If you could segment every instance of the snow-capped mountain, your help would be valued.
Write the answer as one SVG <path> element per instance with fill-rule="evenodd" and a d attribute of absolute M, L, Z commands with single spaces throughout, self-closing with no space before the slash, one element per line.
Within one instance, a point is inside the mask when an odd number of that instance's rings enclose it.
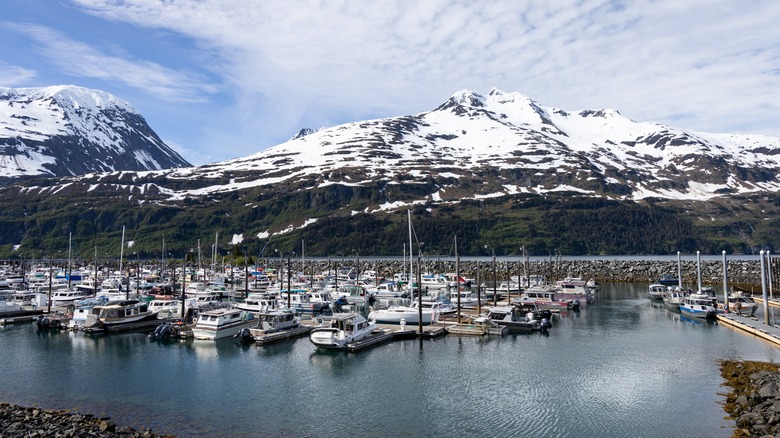
<path fill-rule="evenodd" d="M 221 193 L 250 188 L 272 187 L 284 183 L 304 190 L 335 184 L 367 187 L 376 184 L 418 184 L 432 181 L 431 191 L 420 192 L 418 201 L 455 201 L 465 198 L 495 197 L 517 193 L 545 193 L 553 191 L 573 191 L 588 195 L 627 200 L 658 198 L 702 200 L 724 195 L 779 190 L 780 186 L 780 139 L 759 135 L 718 134 L 686 131 L 655 123 L 635 122 L 610 109 L 567 111 L 540 105 L 526 96 L 493 89 L 486 95 L 465 91 L 458 92 L 434 110 L 413 115 L 350 123 L 316 131 L 303 130 L 289 141 L 250 156 L 204 166 L 164 172 L 169 180 L 198 180 L 197 187 L 185 188 L 177 183 L 176 188 L 158 187 L 172 200 Z M 391 208 L 396 199 L 383 195 L 375 208 Z"/>
<path fill-rule="evenodd" d="M 128 103 L 106 92 L 73 86 L 52 86 L 43 88 L 0 88 L 0 177 L 78 175 L 93 172 L 103 172 L 119 170 L 146 170 L 176 168 L 190 166 L 180 155 L 167 146 L 147 124 L 143 117 Z"/>
<path fill-rule="evenodd" d="M 306 234 L 322 254 L 334 254 L 347 248 L 363 248 L 376 254 L 399 253 L 406 234 L 406 209 L 426 218 L 424 242 L 446 247 L 453 234 L 469 241 L 476 254 L 485 244 L 505 246 L 504 253 L 518 249 L 521 241 L 543 255 L 555 249 L 572 254 L 663 254 L 680 250 L 698 250 L 701 244 L 718 253 L 726 242 L 730 251 L 747 251 L 762 245 L 779 247 L 776 217 L 780 212 L 780 139 L 759 135 L 714 134 L 688 131 L 654 123 L 635 122 L 610 109 L 569 111 L 543 106 L 524 95 L 493 90 L 484 95 L 468 91 L 457 92 L 438 107 L 418 114 L 355 122 L 317 130 L 303 129 L 288 141 L 250 156 L 197 167 L 144 171 L 118 171 L 21 182 L 0 187 L 0 220 L 9 225 L 0 229 L 0 247 L 29 240 L 32 248 L 45 233 L 51 236 L 82 220 L 101 225 L 94 232 L 115 231 L 117 222 L 138 230 L 137 243 L 154 248 L 161 233 L 177 235 L 183 247 L 200 232 L 234 233 L 234 241 L 260 249 L 270 241 L 287 248 Z"/>

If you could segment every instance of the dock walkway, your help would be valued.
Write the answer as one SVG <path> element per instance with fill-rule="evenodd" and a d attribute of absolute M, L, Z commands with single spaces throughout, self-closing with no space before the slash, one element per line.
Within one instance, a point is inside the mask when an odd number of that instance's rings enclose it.
<path fill-rule="evenodd" d="M 776 324 L 772 325 L 765 324 L 760 306 L 755 316 L 750 316 L 746 314 L 740 315 L 735 313 L 721 314 L 717 315 L 717 319 L 720 324 L 728 326 L 754 335 L 767 341 L 780 348 L 780 325 Z"/>

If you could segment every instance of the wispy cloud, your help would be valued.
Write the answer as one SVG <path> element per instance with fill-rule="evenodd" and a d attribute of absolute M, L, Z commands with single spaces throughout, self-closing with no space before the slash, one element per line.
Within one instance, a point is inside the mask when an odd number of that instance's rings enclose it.
<path fill-rule="evenodd" d="M 34 70 L 14 65 L 10 65 L 0 62 L 0 83 L 4 86 L 14 86 L 27 83 L 31 80 L 37 77 L 37 72 Z"/>
<path fill-rule="evenodd" d="M 735 2 L 688 1 L 622 2 L 595 0 L 562 2 L 532 1 L 528 2 L 416 1 L 351 2 L 206 0 L 197 2 L 174 2 L 159 0 L 74 0 L 83 8 L 104 18 L 175 31 L 219 51 L 227 61 L 218 71 L 242 91 L 236 94 L 248 99 L 267 99 L 277 105 L 294 107 L 280 112 L 287 115 L 338 108 L 341 115 L 376 114 L 428 109 L 462 87 L 485 91 L 493 86 L 526 94 L 544 103 L 571 109 L 609 106 L 638 119 L 673 121 L 675 114 L 691 114 L 687 121 L 703 129 L 747 123 L 768 107 L 777 110 L 780 94 L 779 3 L 759 1 Z M 323 124 L 329 117 L 320 114 Z"/>
<path fill-rule="evenodd" d="M 182 102 L 197 102 L 206 100 L 206 95 L 218 91 L 218 87 L 196 74 L 174 70 L 153 62 L 140 59 L 126 58 L 105 53 L 99 49 L 48 27 L 32 24 L 6 23 L 0 23 L 5 28 L 16 30 L 34 40 L 39 51 L 53 64 L 68 74 L 78 77 L 94 78 L 134 88 L 148 94 L 153 94 L 164 100 Z"/>

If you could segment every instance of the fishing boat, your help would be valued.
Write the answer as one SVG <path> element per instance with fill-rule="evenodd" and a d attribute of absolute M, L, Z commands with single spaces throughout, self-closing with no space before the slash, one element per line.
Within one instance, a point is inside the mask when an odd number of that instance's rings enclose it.
<path fill-rule="evenodd" d="M 521 313 L 519 308 L 515 306 L 497 306 L 488 308 L 487 318 L 500 326 L 505 326 L 511 331 L 535 331 L 546 330 L 552 327 L 549 319 L 537 319 L 534 312 L 530 311 L 524 314 Z"/>
<path fill-rule="evenodd" d="M 194 338 L 200 340 L 214 340 L 233 336 L 237 334 L 244 328 L 250 328 L 257 325 L 257 320 L 253 313 L 234 308 L 220 309 L 206 311 L 200 313 L 192 330 Z"/>
<path fill-rule="evenodd" d="M 676 312 L 680 312 L 680 307 L 683 303 L 685 298 L 688 294 L 687 291 L 682 289 L 678 287 L 668 289 L 663 299 L 664 306 L 669 309 Z"/>
<path fill-rule="evenodd" d="M 233 336 L 241 339 L 246 342 L 254 342 L 256 338 L 273 333 L 294 329 L 300 327 L 301 318 L 289 309 L 278 309 L 257 314 L 257 325 L 254 327 L 241 329 L 239 333 Z"/>
<path fill-rule="evenodd" d="M 375 323 L 367 321 L 363 316 L 357 313 L 341 313 L 323 317 L 321 326 L 313 329 L 310 334 L 310 340 L 316 347 L 328 349 L 344 349 L 350 343 L 361 340 L 371 334 L 376 327 Z"/>
<path fill-rule="evenodd" d="M 707 319 L 713 319 L 716 317 L 717 311 L 712 298 L 705 294 L 697 293 L 686 296 L 683 302 L 680 306 L 680 311 L 682 315 L 692 318 Z"/>
<path fill-rule="evenodd" d="M 649 298 L 655 300 L 662 301 L 666 295 L 667 291 L 667 286 L 659 283 L 649 284 L 648 290 Z"/>

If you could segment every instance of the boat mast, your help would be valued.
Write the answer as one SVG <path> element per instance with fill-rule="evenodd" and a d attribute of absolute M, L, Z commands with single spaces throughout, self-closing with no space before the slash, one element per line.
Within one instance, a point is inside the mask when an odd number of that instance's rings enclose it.
<path fill-rule="evenodd" d="M 123 226 L 122 233 L 122 237 L 120 250 L 119 271 L 119 275 L 120 279 L 119 284 L 119 290 L 121 291 L 122 287 L 122 283 L 123 253 L 124 248 L 125 230 L 125 226 Z M 128 285 L 128 290 L 129 288 L 129 283 Z"/>
<path fill-rule="evenodd" d="M 412 232 L 411 215 L 411 211 L 407 209 L 408 217 L 408 223 L 409 245 L 410 250 L 409 253 L 409 273 L 408 280 L 410 284 L 413 284 L 412 277 L 413 279 L 413 257 Z M 413 291 L 413 286 L 412 289 Z"/>
<path fill-rule="evenodd" d="M 67 269 L 68 273 L 67 278 L 68 276 L 68 287 L 70 290 L 71 286 L 71 279 L 72 275 L 71 268 L 72 246 L 72 232 L 69 232 L 68 258 Z"/>
<path fill-rule="evenodd" d="M 461 305 L 460 282 L 460 270 L 459 257 L 457 243 L 457 237 L 455 234 L 454 239 L 455 252 L 456 262 L 456 291 L 458 299 L 457 300 L 458 322 L 460 325 L 461 321 Z"/>

